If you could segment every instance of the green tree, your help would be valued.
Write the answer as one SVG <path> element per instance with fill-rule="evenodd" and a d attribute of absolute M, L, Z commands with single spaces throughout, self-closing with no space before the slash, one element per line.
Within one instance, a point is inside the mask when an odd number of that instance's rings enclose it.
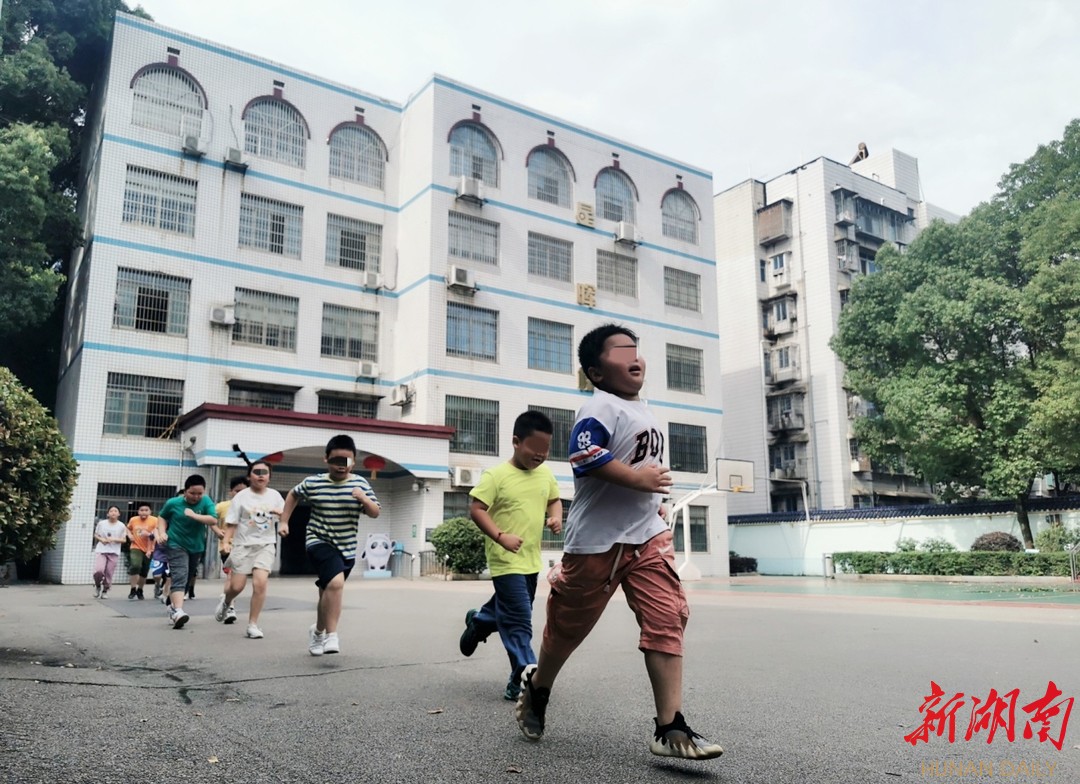
<path fill-rule="evenodd" d="M 439 557 L 445 559 L 448 567 L 451 571 L 461 574 L 477 574 L 483 571 L 486 566 L 486 558 L 483 534 L 471 519 L 464 517 L 458 517 L 446 520 L 432 531 L 431 540 Z"/>
<path fill-rule="evenodd" d="M 25 561 L 30 560 L 53 546 L 56 532 L 69 515 L 68 508 L 77 476 L 77 465 L 68 446 L 55 421 L 7 369 L 0 368 L 0 563 L 15 559 Z"/>
<path fill-rule="evenodd" d="M 855 280 L 832 347 L 846 366 L 848 388 L 874 404 L 877 414 L 854 423 L 861 446 L 873 457 L 886 463 L 902 455 L 924 478 L 942 488 L 946 500 L 979 493 L 1015 501 L 1025 545 L 1033 546 L 1026 504 L 1034 476 L 1051 471 L 1061 477 L 1076 477 L 1079 458 L 1077 414 L 1080 407 L 1080 202 L 1080 121 L 1072 122 L 1062 141 L 1041 147 L 1027 162 L 1011 166 L 996 197 L 953 226 L 937 222 L 924 231 L 903 255 L 888 245 L 876 255 L 880 272 Z"/>

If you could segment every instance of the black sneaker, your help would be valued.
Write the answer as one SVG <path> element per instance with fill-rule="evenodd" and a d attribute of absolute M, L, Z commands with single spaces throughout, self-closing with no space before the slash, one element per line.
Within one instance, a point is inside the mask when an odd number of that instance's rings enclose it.
<path fill-rule="evenodd" d="M 533 687 L 531 681 L 538 665 L 532 664 L 526 667 L 522 674 L 521 681 L 521 691 L 516 704 L 515 715 L 519 728 L 528 740 L 537 741 L 541 739 L 544 733 L 546 708 L 550 697 L 550 689 L 541 687 Z"/>
<path fill-rule="evenodd" d="M 676 712 L 674 719 L 670 724 L 660 726 L 655 718 L 656 728 L 649 749 L 654 755 L 697 760 L 705 760 L 720 757 L 724 753 L 721 746 L 708 740 L 691 729 L 680 712 Z"/>
<path fill-rule="evenodd" d="M 130 590 L 128 597 L 127 597 L 129 601 L 133 601 L 137 599 L 137 592 L 134 588 Z"/>
<path fill-rule="evenodd" d="M 145 599 L 143 589 L 138 589 L 136 592 L 136 596 L 137 600 L 143 600 Z"/>
<path fill-rule="evenodd" d="M 471 609 L 466 613 L 465 620 L 466 627 L 459 640 L 459 649 L 462 654 L 467 657 L 471 656 L 477 648 L 479 643 L 486 642 L 487 635 L 482 633 L 474 621 L 474 616 L 478 613 L 478 609 Z"/>

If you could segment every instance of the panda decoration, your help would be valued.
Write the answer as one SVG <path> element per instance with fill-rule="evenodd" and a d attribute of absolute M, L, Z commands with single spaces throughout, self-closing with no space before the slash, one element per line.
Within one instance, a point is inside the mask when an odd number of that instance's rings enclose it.
<path fill-rule="evenodd" d="M 368 533 L 365 548 L 361 556 L 367 563 L 367 568 L 364 573 L 365 578 L 388 578 L 392 576 L 389 567 L 389 561 L 395 544 L 386 533 Z"/>

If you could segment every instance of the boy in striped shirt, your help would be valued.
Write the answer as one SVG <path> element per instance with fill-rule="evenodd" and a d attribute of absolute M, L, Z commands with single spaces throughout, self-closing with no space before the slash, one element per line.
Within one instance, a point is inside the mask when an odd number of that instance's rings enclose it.
<path fill-rule="evenodd" d="M 316 623 L 309 628 L 309 653 L 314 656 L 339 653 L 340 649 L 337 629 L 342 607 L 343 587 L 355 563 L 359 515 L 363 513 L 372 518 L 378 517 L 381 508 L 375 493 L 366 479 L 351 472 L 355 463 L 356 449 L 353 439 L 347 435 L 336 435 L 326 444 L 325 457 L 329 472 L 307 477 L 288 492 L 280 519 L 279 532 L 282 538 L 288 535 L 291 515 L 301 501 L 308 503 L 311 509 L 305 543 L 308 556 L 318 574 L 319 597 Z"/>

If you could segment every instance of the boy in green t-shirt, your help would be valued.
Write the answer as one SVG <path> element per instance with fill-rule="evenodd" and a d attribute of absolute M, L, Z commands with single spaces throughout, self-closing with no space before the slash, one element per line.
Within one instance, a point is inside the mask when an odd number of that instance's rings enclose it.
<path fill-rule="evenodd" d="M 171 587 L 169 616 L 173 629 L 182 629 L 189 619 L 183 607 L 188 576 L 192 573 L 205 550 L 207 526 L 220 540 L 225 534 L 219 527 L 214 503 L 209 496 L 205 495 L 206 481 L 201 475 L 193 474 L 186 479 L 182 494 L 166 501 L 158 514 L 157 542 L 165 546 L 172 580 Z"/>
<path fill-rule="evenodd" d="M 540 546 L 544 526 L 558 534 L 562 529 L 562 507 L 557 483 L 549 467 L 544 464 L 550 450 L 553 428 L 550 418 L 538 411 L 527 411 L 517 417 L 513 431 L 513 454 L 509 461 L 484 472 L 480 482 L 472 491 L 471 518 L 488 538 L 484 545 L 495 593 L 482 608 L 469 610 L 465 615 L 466 628 L 459 641 L 460 653 L 469 657 L 493 631 L 498 631 L 510 660 L 511 672 L 504 694 L 506 700 L 516 700 L 520 689 L 520 676 L 525 667 L 537 661 L 532 648 L 532 611 L 538 576 L 541 567 Z"/>

